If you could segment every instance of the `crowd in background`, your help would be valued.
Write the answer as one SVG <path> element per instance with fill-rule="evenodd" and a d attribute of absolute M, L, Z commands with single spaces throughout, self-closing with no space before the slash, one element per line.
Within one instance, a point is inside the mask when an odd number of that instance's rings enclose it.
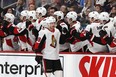
<path fill-rule="evenodd" d="M 67 12 L 72 11 L 76 11 L 79 17 L 78 16 L 78 20 L 83 24 L 81 25 L 86 26 L 87 20 L 88 18 L 87 17 L 88 13 L 92 11 L 96 11 L 100 13 L 101 12 L 105 11 L 109 13 L 110 15 L 110 17 L 114 17 L 116 14 L 116 1 L 114 0 L 27 0 L 27 2 L 24 0 L 17 0 L 17 2 L 16 6 L 10 7 L 6 9 L 4 9 L 4 14 L 6 13 L 10 13 L 14 14 L 16 18 L 14 23 L 17 24 L 19 22 L 19 18 L 20 12 L 26 9 L 30 11 L 33 10 L 34 10 L 38 7 L 44 6 L 47 10 L 49 14 L 50 11 L 50 13 L 54 11 L 59 10 L 63 11 L 63 12 L 66 16 Z M 50 9 L 50 7 L 53 7 L 53 9 Z"/>
<path fill-rule="evenodd" d="M 44 8 L 48 11 L 47 12 L 45 16 L 46 17 L 55 15 L 54 14 L 54 12 L 58 11 L 62 11 L 64 15 L 64 18 L 62 19 L 66 19 L 65 18 L 69 12 L 73 11 L 77 13 L 77 18 L 75 19 L 79 22 L 80 22 L 81 27 L 80 28 L 86 29 L 87 25 L 89 25 L 91 23 L 89 19 L 89 13 L 95 11 L 99 13 L 99 14 L 103 12 L 107 12 L 108 13 L 110 18 L 114 18 L 116 15 L 116 0 L 39 0 L 41 1 L 37 0 L 28 0 L 27 2 L 24 0 L 17 0 L 17 3 L 15 7 L 10 7 L 6 9 L 3 9 L 1 8 L 3 12 L 3 16 L 1 16 L 1 19 L 4 19 L 4 15 L 8 13 L 10 13 L 14 15 L 15 16 L 14 25 L 19 25 L 17 24 L 21 22 L 20 20 L 21 12 L 25 10 L 32 11 L 37 11 L 35 10 L 39 7 L 46 7 Z M 15 51 L 25 51 L 27 50 L 23 50 L 21 49 L 19 50 L 17 47 L 20 47 L 20 45 L 16 45 L 15 44 L 16 48 Z M 2 43 L 4 42 L 3 39 L 5 38 L 1 38 L 1 51 L 2 49 L 3 51 L 2 46 L 3 46 Z M 85 50 L 87 49 L 81 50 L 83 49 L 79 50 L 81 49 L 77 50 L 78 51 L 87 51 Z M 64 51 L 70 51 L 70 46 L 69 48 Z M 70 24 L 66 22 L 68 26 L 69 24 L 70 26 Z M 31 49 L 27 51 L 32 51 L 32 49 Z M 17 38 L 15 38 L 15 40 L 19 39 Z M 90 50 L 86 50 L 88 51 L 90 51 Z M 35 21 L 37 20 L 36 18 Z M 86 45 L 85 47 L 87 48 Z M 110 50 L 105 50 L 108 51 Z M 14 41 L 16 42 L 18 41 Z M 106 48 L 108 48 L 107 46 Z"/>

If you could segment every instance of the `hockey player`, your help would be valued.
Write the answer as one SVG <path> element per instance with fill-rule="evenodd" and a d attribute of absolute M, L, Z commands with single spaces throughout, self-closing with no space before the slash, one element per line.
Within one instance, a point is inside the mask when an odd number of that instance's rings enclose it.
<path fill-rule="evenodd" d="M 2 47 L 3 39 L 3 38 L 7 36 L 8 34 L 4 32 L 2 23 L 0 23 L 0 51 L 4 50 L 3 49 Z"/>
<path fill-rule="evenodd" d="M 102 30 L 107 32 L 108 36 L 110 37 L 110 36 L 114 37 L 116 32 L 116 27 L 115 29 L 114 23 L 110 18 L 108 13 L 107 12 L 103 12 L 101 13 L 100 14 L 100 21 L 102 25 L 103 23 L 103 27 Z M 112 48 L 108 45 L 108 48 L 110 52 Z"/>
<path fill-rule="evenodd" d="M 35 29 L 33 29 L 33 33 L 36 35 L 34 36 L 38 37 L 38 33 L 41 29 L 41 27 L 40 22 L 45 18 L 47 11 L 44 7 L 39 7 L 36 9 L 36 13 L 37 21 L 36 19 Z M 36 39 L 37 39 L 37 38 L 36 38 Z"/>
<path fill-rule="evenodd" d="M 26 29 L 26 22 L 28 18 L 28 11 L 27 10 L 23 10 L 20 14 L 20 20 L 21 22 L 16 25 L 19 29 Z M 20 51 L 27 51 L 28 50 L 27 47 L 27 32 L 23 34 L 18 36 L 20 47 Z"/>
<path fill-rule="evenodd" d="M 80 29 L 81 27 L 81 25 L 79 21 L 76 21 L 77 17 L 77 13 L 73 11 L 69 12 L 68 12 L 66 16 L 66 19 L 69 25 L 70 25 L 70 30 L 69 28 L 70 35 L 68 40 L 70 43 L 71 51 L 74 52 L 78 52 L 76 51 L 83 52 L 84 51 L 83 48 L 87 43 L 87 41 L 86 40 L 82 41 L 78 38 L 77 39 L 74 35 L 76 30 L 77 33 Z"/>
<path fill-rule="evenodd" d="M 3 51 L 15 51 L 15 46 L 14 37 L 16 36 L 12 35 L 8 35 L 8 36 L 4 38 L 3 47 Z M 10 23 L 7 27 L 8 27 L 12 24 L 13 24 L 15 18 L 16 17 L 12 14 L 8 13 L 6 13 L 4 17 L 4 21 L 5 20 Z M 6 34 L 11 34 L 8 32 L 11 32 L 6 29 L 4 29 L 4 32 L 8 33 Z M 7 24 L 6 23 L 5 25 L 6 22 L 4 22 L 5 26 L 4 24 L 3 26 L 5 28 Z M 13 26 L 15 25 L 11 25 Z"/>
<path fill-rule="evenodd" d="M 5 19 L 6 21 L 3 23 L 3 26 L 4 26 L 4 32 L 7 32 L 8 35 L 11 36 L 11 35 L 19 36 L 19 37 L 25 35 L 27 33 L 27 30 L 25 25 L 26 23 L 24 21 L 25 20 L 25 17 L 23 18 L 24 15 L 24 12 L 22 13 L 23 14 L 23 16 L 21 16 L 21 20 L 22 22 L 18 24 L 17 26 L 13 25 L 13 19 L 12 18 L 13 18 L 13 15 L 8 13 L 8 12 L 7 15 L 5 15 Z M 27 39 L 26 39 L 26 37 L 25 38 L 23 37 L 20 39 L 23 40 L 23 42 L 26 42 Z M 15 45 L 16 47 L 18 47 Z M 23 45 L 23 46 L 25 46 Z M 12 19 L 12 20 L 11 19 Z M 24 20 L 23 19 L 24 19 Z M 17 41 L 16 41 L 17 42 Z M 15 43 L 15 42 L 14 43 Z"/>
<path fill-rule="evenodd" d="M 99 40 L 97 39 L 102 40 L 101 43 L 103 44 L 107 44 L 108 46 L 109 52 L 111 53 L 115 53 L 116 51 L 116 39 L 115 35 L 116 35 L 115 33 L 113 37 L 112 34 L 112 32 L 110 32 L 110 37 L 106 30 L 101 30 L 99 33 L 101 37 L 102 38 L 98 37 L 100 38 L 96 37 L 94 37 L 93 41 L 95 39 Z M 116 27 L 116 18 L 115 16 L 113 20 L 114 24 L 115 29 Z M 98 42 L 97 41 L 97 43 L 98 43 Z"/>
<path fill-rule="evenodd" d="M 0 24 L 0 38 L 3 38 L 7 36 L 8 35 L 5 31 L 4 33 L 3 26 L 4 25 Z"/>
<path fill-rule="evenodd" d="M 91 28 L 91 32 L 95 35 L 93 36 L 100 37 L 99 32 L 102 28 L 102 27 L 99 22 L 99 13 L 95 11 L 93 11 L 89 13 L 89 20 L 91 24 L 87 25 L 87 28 L 86 26 L 85 31 L 88 31 L 89 32 Z M 88 45 L 87 52 L 97 53 L 100 52 L 106 52 L 107 50 L 107 49 L 106 45 L 95 43 L 97 42 L 92 42 L 91 39 Z M 96 39 L 96 41 L 97 41 L 97 40 Z"/>
<path fill-rule="evenodd" d="M 102 29 L 99 31 L 99 33 L 100 37 L 93 36 L 95 37 L 92 38 L 92 42 L 93 41 L 99 44 L 100 44 L 104 45 L 102 44 L 107 45 L 108 50 L 106 51 L 112 51 L 113 48 L 114 50 L 115 44 L 115 38 L 114 40 L 115 32 L 115 22 L 114 24 L 115 21 L 110 20 L 109 15 L 107 12 L 102 12 L 101 14 L 100 12 L 99 18 L 101 25 L 103 25 Z"/>
<path fill-rule="evenodd" d="M 62 68 L 59 57 L 59 46 L 60 34 L 59 30 L 55 28 L 56 26 L 55 22 L 56 24 L 56 22 L 54 17 L 51 16 L 47 18 L 48 27 L 42 30 L 40 30 L 38 38 L 39 39 L 35 42 L 34 49 L 36 52 L 41 52 L 43 56 L 44 66 L 45 77 L 50 77 L 52 72 L 53 74 L 54 72 L 55 77 L 62 77 Z M 37 60 L 38 62 L 40 61 L 38 60 Z"/>
<path fill-rule="evenodd" d="M 64 18 L 64 13 L 61 11 L 58 11 L 54 12 L 54 15 L 57 21 L 57 27 L 55 28 L 58 28 L 61 33 L 61 38 L 62 36 L 65 37 L 66 37 L 66 32 L 70 31 L 69 30 L 69 28 L 67 24 L 65 23 Z M 66 51 L 66 52 L 69 51 L 70 46 L 68 42 L 64 42 L 66 41 L 61 39 L 62 40 L 62 44 L 60 44 L 60 51 L 63 51 L 61 52 Z M 66 39 L 67 38 L 65 38 L 65 39 Z"/>
<path fill-rule="evenodd" d="M 32 51 L 32 47 L 34 44 L 36 40 L 36 38 L 32 30 L 33 30 L 36 25 L 36 21 L 37 19 L 36 15 L 36 11 L 32 10 L 34 11 L 30 11 L 28 12 L 28 16 L 30 24 L 30 25 L 27 24 L 28 31 L 28 35 L 27 39 L 29 40 L 27 46 L 28 46 L 28 50 L 31 51 Z M 31 23 L 32 23 L 32 24 L 31 25 Z"/>
<path fill-rule="evenodd" d="M 106 12 L 102 12 L 101 14 L 100 12 L 99 20 L 100 18 L 100 23 L 104 25 L 103 26 L 102 30 L 106 30 L 109 36 L 110 36 L 110 31 L 112 34 L 113 37 L 116 32 L 116 30 L 114 26 L 114 22 L 110 19 L 109 14 Z"/>

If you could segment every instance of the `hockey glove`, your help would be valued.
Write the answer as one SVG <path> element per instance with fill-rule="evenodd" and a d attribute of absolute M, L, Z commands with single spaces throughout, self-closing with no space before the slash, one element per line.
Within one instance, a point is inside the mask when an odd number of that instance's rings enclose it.
<path fill-rule="evenodd" d="M 86 39 L 91 40 L 91 39 L 93 35 L 92 30 L 91 28 L 89 32 L 86 32 Z"/>
<path fill-rule="evenodd" d="M 38 37 L 38 32 L 40 32 L 34 27 L 32 30 L 33 35 L 36 37 L 36 41 Z"/>
<path fill-rule="evenodd" d="M 103 37 L 107 35 L 107 32 L 103 30 L 100 30 L 99 33 L 100 37 Z"/>
<path fill-rule="evenodd" d="M 111 32 L 110 33 L 110 37 L 108 36 L 105 38 L 104 38 L 106 42 L 107 42 L 110 46 L 111 42 L 113 42 L 113 38 L 114 39 Z"/>
<path fill-rule="evenodd" d="M 40 56 L 36 55 L 35 60 L 39 65 L 42 61 L 42 56 Z"/>
<path fill-rule="evenodd" d="M 30 27 L 28 26 L 32 24 L 31 21 L 27 20 L 26 23 L 26 28 Z"/>
<path fill-rule="evenodd" d="M 68 31 L 65 27 L 63 28 L 62 29 L 62 34 L 67 34 L 68 32 Z"/>
<path fill-rule="evenodd" d="M 11 22 L 9 22 L 5 20 L 4 20 L 2 24 L 3 26 L 2 30 L 7 34 L 9 34 L 7 27 L 10 23 Z"/>
<path fill-rule="evenodd" d="M 108 35 L 106 31 L 102 30 L 99 32 L 99 34 L 102 38 L 103 39 L 108 43 L 106 44 L 111 44 L 111 43 L 113 40 L 112 33 L 110 31 L 110 38 Z"/>
<path fill-rule="evenodd" d="M 3 23 L 2 23 L 4 28 L 8 28 L 6 27 L 10 26 L 10 22 L 9 22 L 5 20 L 4 19 Z"/>

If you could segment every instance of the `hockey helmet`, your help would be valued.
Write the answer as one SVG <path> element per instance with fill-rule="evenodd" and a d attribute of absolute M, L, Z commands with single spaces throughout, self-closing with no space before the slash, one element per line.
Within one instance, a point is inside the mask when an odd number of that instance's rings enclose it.
<path fill-rule="evenodd" d="M 99 20 L 104 21 L 104 20 L 108 21 L 109 19 L 109 14 L 106 12 L 101 12 L 99 16 Z"/>
<path fill-rule="evenodd" d="M 48 17 L 46 22 L 49 24 L 52 23 L 56 22 L 56 20 L 53 16 L 49 16 L 51 17 Z"/>
<path fill-rule="evenodd" d="M 36 16 L 36 11 L 32 10 L 34 11 L 29 11 L 28 14 L 29 18 L 30 18 L 34 19 L 32 20 L 37 19 Z"/>
<path fill-rule="evenodd" d="M 15 16 L 14 15 L 10 13 L 6 13 L 5 16 L 5 20 L 6 20 L 12 23 L 14 22 Z"/>
<path fill-rule="evenodd" d="M 58 11 L 54 12 L 54 16 L 55 15 L 58 17 L 62 17 L 59 19 L 64 19 L 64 13 L 61 11 Z"/>
<path fill-rule="evenodd" d="M 66 16 L 68 19 L 72 19 L 72 21 L 76 21 L 77 17 L 77 13 L 74 11 L 70 11 L 72 12 L 68 12 Z"/>
<path fill-rule="evenodd" d="M 21 16 L 26 17 L 27 20 L 28 18 L 28 10 L 23 10 L 20 14 Z"/>
<path fill-rule="evenodd" d="M 99 19 L 99 13 L 97 11 L 93 11 L 89 13 L 89 18 L 93 18 L 96 19 L 94 20 Z"/>
<path fill-rule="evenodd" d="M 44 16 L 45 16 L 47 12 L 46 8 L 42 7 L 38 7 L 36 10 L 36 11 L 37 14 L 41 13 L 43 17 Z"/>

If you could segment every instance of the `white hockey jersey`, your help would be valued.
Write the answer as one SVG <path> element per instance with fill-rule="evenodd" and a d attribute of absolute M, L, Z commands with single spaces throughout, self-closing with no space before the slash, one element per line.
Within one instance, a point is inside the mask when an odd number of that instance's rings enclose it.
<path fill-rule="evenodd" d="M 114 23 L 110 18 L 110 21 L 104 25 L 102 29 L 106 31 L 110 37 L 110 31 L 113 37 L 114 36 L 116 32 L 116 29 L 114 25 Z"/>
<path fill-rule="evenodd" d="M 54 32 L 52 32 L 46 28 L 44 30 L 40 30 L 38 38 L 39 40 L 43 38 L 45 35 L 46 39 L 44 44 L 45 46 L 43 50 L 42 51 L 44 60 L 45 59 L 55 60 L 59 59 L 59 44 L 60 34 L 59 30 L 55 28 Z"/>
<path fill-rule="evenodd" d="M 79 50 L 84 47 L 84 46 L 88 44 L 88 41 L 86 40 L 84 41 L 76 42 L 72 44 L 70 44 L 71 51 L 74 52 L 78 51 Z M 74 26 L 78 33 L 78 30 L 79 32 L 81 25 L 79 24 L 81 23 L 77 21 L 74 25 L 72 25 L 73 28 Z"/>
<path fill-rule="evenodd" d="M 93 52 L 91 53 L 103 52 L 107 51 L 107 49 L 106 45 L 101 45 L 97 43 L 93 42 L 91 43 L 93 44 L 89 43 L 88 46 L 89 51 Z M 101 23 L 91 23 L 90 25 L 86 25 L 88 26 L 84 29 L 87 31 L 91 31 L 89 30 L 92 29 L 92 32 L 95 36 L 100 37 L 99 32 L 102 28 L 103 27 L 99 24 Z"/>
<path fill-rule="evenodd" d="M 27 47 L 27 39 L 26 35 L 22 35 L 24 36 L 18 36 L 20 46 L 20 50 L 26 49 Z M 16 25 L 18 28 L 25 29 L 26 27 L 26 22 L 21 22 Z"/>
<path fill-rule="evenodd" d="M 116 43 L 115 38 L 116 40 L 116 27 L 114 25 L 114 21 L 113 23 L 112 19 L 110 19 L 110 22 L 109 22 L 103 26 L 103 30 L 106 30 L 106 33 L 107 31 L 109 38 L 112 34 L 112 38 L 113 36 L 114 38 L 112 42 L 114 42 L 115 46 L 116 45 L 115 41 Z M 116 47 L 112 47 L 108 45 L 109 51 L 112 52 L 116 52 L 115 49 L 116 51 Z M 111 34 L 111 35 L 110 36 L 110 34 Z"/>
<path fill-rule="evenodd" d="M 70 48 L 70 43 L 66 42 L 64 44 L 60 44 L 60 51 L 63 51 Z M 58 25 L 62 27 L 62 29 L 65 28 L 68 30 L 69 30 L 68 27 L 68 25 L 66 23 L 62 22 Z M 62 32 L 61 30 L 61 34 L 65 34 Z"/>
<path fill-rule="evenodd" d="M 3 51 L 15 51 L 16 45 L 14 40 L 15 36 L 13 35 L 8 35 L 8 36 L 4 38 L 3 43 Z M 14 26 L 16 25 L 11 25 Z M 18 45 L 17 44 L 17 46 L 18 46 Z"/>

